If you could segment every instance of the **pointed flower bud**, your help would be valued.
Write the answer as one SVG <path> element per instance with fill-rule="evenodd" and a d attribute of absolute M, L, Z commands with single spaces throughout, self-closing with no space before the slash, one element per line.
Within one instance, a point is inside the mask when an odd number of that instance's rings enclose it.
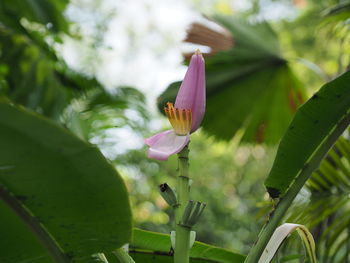
<path fill-rule="evenodd" d="M 204 59 L 200 51 L 198 49 L 191 59 L 188 70 L 181 85 L 175 101 L 175 108 L 186 109 L 190 109 L 192 113 L 192 120 L 191 133 L 199 128 L 204 116 L 205 110 L 206 99 L 205 84 L 205 64 Z"/>
<path fill-rule="evenodd" d="M 180 152 L 189 142 L 189 134 L 195 131 L 199 128 L 204 116 L 205 110 L 206 95 L 205 92 L 205 65 L 203 57 L 198 49 L 192 57 L 187 71 L 176 98 L 175 105 L 169 102 L 165 108 L 165 112 L 174 130 L 169 130 L 155 135 L 149 138 L 145 139 L 145 143 L 150 147 L 148 154 L 149 157 L 159 160 L 167 160 L 170 155 Z"/>

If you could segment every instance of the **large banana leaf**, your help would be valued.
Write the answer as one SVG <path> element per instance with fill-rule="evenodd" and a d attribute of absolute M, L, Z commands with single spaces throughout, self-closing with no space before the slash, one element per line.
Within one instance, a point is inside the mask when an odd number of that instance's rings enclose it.
<path fill-rule="evenodd" d="M 0 262 L 12 263 L 28 261 L 33 262 L 51 262 L 47 250 L 56 260 L 60 258 L 62 262 L 78 261 L 86 262 L 90 255 L 99 252 L 110 252 L 129 241 L 131 233 L 131 213 L 126 188 L 121 178 L 115 170 L 95 147 L 80 140 L 69 132 L 43 117 L 5 102 L 3 99 L 0 103 L 0 231 Z"/>
<path fill-rule="evenodd" d="M 42 263 L 54 263 L 49 253 L 42 245 L 39 241 L 27 226 L 14 212 L 1 198 L 0 201 L 0 213 L 1 211 L 0 224 L 1 235 L 0 242 L 0 262 L 4 262 L 13 263 L 29 261 L 29 262 Z"/>
<path fill-rule="evenodd" d="M 135 261 L 144 263 L 159 262 L 169 263 L 173 262 L 170 237 L 169 235 L 151 232 L 138 229 L 134 229 L 130 252 Z M 221 263 L 239 263 L 244 262 L 245 256 L 234 251 L 231 251 L 199 242 L 195 242 L 190 252 L 191 262 L 196 263 L 208 263 L 212 262 Z"/>
<path fill-rule="evenodd" d="M 266 187 L 272 197 L 277 197 L 284 194 L 286 190 L 302 169 L 307 166 L 307 162 L 314 152 L 331 131 L 350 109 L 350 91 L 349 87 L 350 79 L 350 70 L 342 75 L 325 85 L 306 103 L 298 110 L 293 120 L 283 138 L 279 146 L 275 161 L 268 177 L 265 182 Z"/>
<path fill-rule="evenodd" d="M 205 118 L 202 125 L 207 132 L 219 138 L 227 140 L 231 139 L 239 129 L 244 130 L 243 141 L 277 143 L 285 131 L 296 109 L 303 101 L 303 90 L 300 83 L 281 54 L 276 34 L 266 22 L 256 24 L 252 24 L 230 17 L 216 16 L 215 20 L 226 28 L 232 33 L 234 40 L 234 47 L 230 50 L 219 53 L 206 59 L 207 91 L 207 105 Z M 170 85 L 168 89 L 158 98 L 158 106 L 162 112 L 166 101 L 174 101 L 180 82 L 176 82 Z"/>
<path fill-rule="evenodd" d="M 288 221 L 306 223 L 309 228 L 313 229 L 318 245 L 318 256 L 325 262 L 345 262 L 350 259 L 349 249 L 348 245 L 350 241 L 349 231 L 350 215 L 349 203 L 350 185 L 350 142 L 348 132 L 338 139 L 335 145 L 321 164 L 319 169 L 313 173 L 307 184 L 307 188 L 311 193 L 310 199 L 300 199 L 296 206 L 291 212 Z"/>

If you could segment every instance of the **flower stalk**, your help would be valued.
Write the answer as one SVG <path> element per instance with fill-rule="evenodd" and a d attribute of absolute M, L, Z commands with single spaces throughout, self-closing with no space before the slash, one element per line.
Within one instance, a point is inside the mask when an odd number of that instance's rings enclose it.
<path fill-rule="evenodd" d="M 145 142 L 149 147 L 148 152 L 148 157 L 162 161 L 167 160 L 171 155 L 178 154 L 178 170 L 179 174 L 177 179 L 176 196 L 168 184 L 162 184 L 160 187 L 161 194 L 167 203 L 175 209 L 175 232 L 171 233 L 174 252 L 174 263 L 189 263 L 189 254 L 190 248 L 195 238 L 195 234 L 191 229 L 198 219 L 203 211 L 205 205 L 197 201 L 193 211 L 190 209 L 184 214 L 189 203 L 189 195 L 190 191 L 189 182 L 189 163 L 188 159 L 189 151 L 188 145 L 190 140 L 190 135 L 199 128 L 204 116 L 206 100 L 205 83 L 205 63 L 202 55 L 198 49 L 192 57 L 189 66 L 179 90 L 174 104 L 170 102 L 167 103 L 164 109 L 166 115 L 172 127 L 172 129 L 156 134 L 146 139 Z"/>
<path fill-rule="evenodd" d="M 175 227 L 176 233 L 175 246 L 174 263 L 189 263 L 190 239 L 190 234 L 191 228 L 187 226 L 183 225 L 182 219 L 186 206 L 189 201 L 189 195 L 190 191 L 189 184 L 189 161 L 188 157 L 189 151 L 188 144 L 182 151 L 178 153 L 178 168 L 179 172 L 177 180 L 177 194 L 178 206 L 175 210 L 175 217 L 176 223 Z"/>

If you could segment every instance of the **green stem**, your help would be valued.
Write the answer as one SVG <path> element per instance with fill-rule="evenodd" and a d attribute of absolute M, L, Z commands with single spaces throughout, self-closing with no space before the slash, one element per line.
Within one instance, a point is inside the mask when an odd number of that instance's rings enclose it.
<path fill-rule="evenodd" d="M 70 262 L 70 261 L 63 252 L 58 245 L 50 235 L 43 227 L 38 221 L 35 217 L 33 217 L 12 194 L 0 185 L 0 197 L 22 220 L 30 229 L 36 236 L 43 246 L 47 249 L 49 253 L 52 257 L 57 263 L 66 263 Z"/>
<path fill-rule="evenodd" d="M 135 263 L 135 262 L 131 257 L 123 248 L 120 248 L 118 249 L 113 252 L 114 254 L 118 259 L 121 263 Z"/>
<path fill-rule="evenodd" d="M 272 216 L 269 221 L 263 229 L 260 234 L 256 244 L 250 251 L 244 263 L 257 263 L 262 253 L 273 233 L 277 227 L 280 223 L 287 210 L 291 205 L 293 201 L 307 180 L 310 176 L 319 166 L 321 162 L 334 144 L 338 138 L 345 130 L 348 126 L 350 122 L 350 114 L 347 114 L 337 125 L 314 153 L 307 164 L 303 168 L 298 176 L 278 204 Z"/>
<path fill-rule="evenodd" d="M 178 155 L 179 165 L 179 175 L 177 179 L 177 194 L 178 206 L 175 210 L 175 215 L 176 223 L 175 229 L 176 231 L 175 246 L 174 263 L 189 263 L 189 256 L 190 232 L 191 229 L 182 225 L 182 217 L 187 204 L 189 200 L 189 175 L 188 171 L 189 165 L 188 158 L 189 150 L 187 145 Z"/>

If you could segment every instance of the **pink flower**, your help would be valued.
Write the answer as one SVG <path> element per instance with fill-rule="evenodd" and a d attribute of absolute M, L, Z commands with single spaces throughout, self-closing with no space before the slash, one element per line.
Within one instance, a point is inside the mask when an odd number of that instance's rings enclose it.
<path fill-rule="evenodd" d="M 188 144 L 190 135 L 199 128 L 205 113 L 205 102 L 206 98 L 205 91 L 205 69 L 204 60 L 199 50 L 198 49 L 192 57 L 187 71 L 176 98 L 175 105 L 168 102 L 165 108 L 165 112 L 173 128 L 172 130 L 168 130 L 157 134 L 149 138 L 145 139 L 145 144 L 149 145 L 148 157 L 160 160 L 167 160 L 170 155 L 178 153 Z"/>

